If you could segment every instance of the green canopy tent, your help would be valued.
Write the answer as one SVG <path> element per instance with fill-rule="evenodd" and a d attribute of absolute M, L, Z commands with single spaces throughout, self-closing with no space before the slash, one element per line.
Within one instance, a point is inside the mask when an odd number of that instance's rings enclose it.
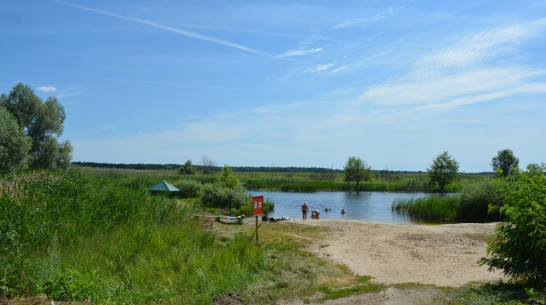
<path fill-rule="evenodd" d="M 162 204 L 163 200 L 164 194 L 166 191 L 173 192 L 179 191 L 180 190 L 173 185 L 164 180 L 161 181 L 149 187 L 148 186 L 148 190 L 153 191 L 159 191 L 162 193 L 161 202 Z"/>

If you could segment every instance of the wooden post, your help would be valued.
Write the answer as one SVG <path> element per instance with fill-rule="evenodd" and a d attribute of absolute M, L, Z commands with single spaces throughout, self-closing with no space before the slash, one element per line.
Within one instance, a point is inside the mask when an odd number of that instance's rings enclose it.
<path fill-rule="evenodd" d="M 255 216 L 256 220 L 256 241 L 258 241 L 258 216 Z"/>

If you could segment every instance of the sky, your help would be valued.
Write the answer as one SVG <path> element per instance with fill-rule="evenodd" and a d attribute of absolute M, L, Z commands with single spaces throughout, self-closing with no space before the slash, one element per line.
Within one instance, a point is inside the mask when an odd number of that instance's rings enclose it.
<path fill-rule="evenodd" d="M 0 0 L 0 93 L 8 93 L 19 82 L 28 85 L 44 100 L 54 95 L 64 107 L 67 115 L 61 140 L 69 140 L 74 147 L 73 161 L 116 163 L 184 164 L 188 159 L 198 166 L 205 158 L 219 166 L 316 167 L 342 169 L 350 156 L 359 157 L 375 170 L 425 171 L 435 157 L 445 151 L 458 161 L 461 172 L 491 171 L 491 160 L 500 150 L 511 149 L 524 167 L 531 163 L 546 163 L 546 2 L 542 0 L 516 1 L 423 1 L 419 0 L 337 1 L 244 1 L 212 1 Z"/>

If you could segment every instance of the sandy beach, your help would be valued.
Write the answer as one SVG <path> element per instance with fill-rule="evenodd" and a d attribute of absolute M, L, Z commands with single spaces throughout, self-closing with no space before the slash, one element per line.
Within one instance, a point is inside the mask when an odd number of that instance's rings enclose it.
<path fill-rule="evenodd" d="M 319 241 L 310 249 L 315 255 L 346 265 L 357 275 L 371 275 L 375 281 L 387 284 L 413 282 L 443 286 L 457 287 L 472 282 L 487 282 L 499 280 L 503 277 L 500 272 L 489 272 L 486 266 L 480 266 L 476 263 L 479 258 L 486 255 L 486 238 L 494 232 L 494 223 L 475 223 L 436 225 L 432 226 L 422 225 L 397 225 L 373 223 L 360 221 L 318 220 L 312 220 L 302 221 L 298 220 L 299 223 L 311 226 L 325 226 L 332 229 L 327 238 Z"/>

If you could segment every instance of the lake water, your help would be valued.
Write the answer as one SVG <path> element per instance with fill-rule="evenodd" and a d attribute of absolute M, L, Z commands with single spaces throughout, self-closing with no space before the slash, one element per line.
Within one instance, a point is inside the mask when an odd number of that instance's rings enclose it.
<path fill-rule="evenodd" d="M 271 201 L 275 203 L 275 210 L 267 215 L 271 217 L 279 217 L 286 216 L 292 219 L 302 219 L 301 206 L 306 201 L 309 206 L 309 210 L 316 210 L 320 211 L 320 219 L 343 219 L 362 220 L 381 223 L 400 224 L 406 224 L 423 223 L 421 220 L 409 217 L 409 216 L 391 211 L 392 202 L 396 199 L 405 199 L 429 196 L 429 194 L 423 193 L 373 192 L 318 192 L 308 193 L 292 192 L 270 191 L 248 191 L 253 195 L 263 195 L 265 201 Z M 341 214 L 343 208 L 347 213 Z M 328 212 L 324 211 L 327 208 L 332 210 Z M 308 212 L 308 218 L 310 221 L 311 216 Z"/>

